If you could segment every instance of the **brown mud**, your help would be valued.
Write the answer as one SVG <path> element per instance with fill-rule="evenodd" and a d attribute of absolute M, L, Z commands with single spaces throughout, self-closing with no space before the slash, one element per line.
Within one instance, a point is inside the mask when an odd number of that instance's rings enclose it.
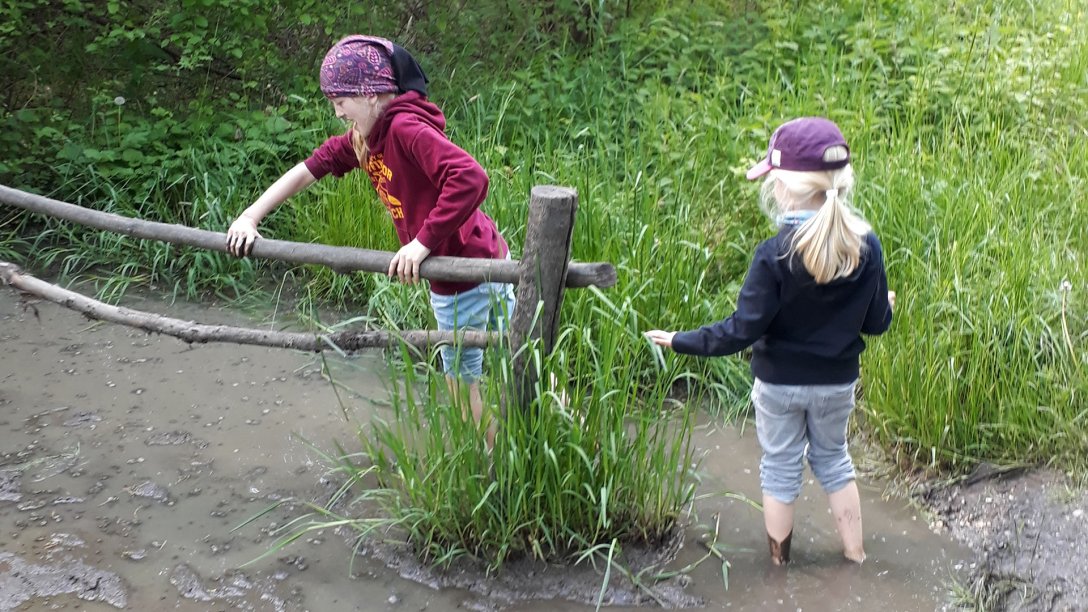
<path fill-rule="evenodd" d="M 350 445 L 357 428 L 385 408 L 387 369 L 379 355 L 322 361 L 311 354 L 235 345 L 189 346 L 175 339 L 90 321 L 57 305 L 25 302 L 13 290 L 0 289 L 0 577 L 0 610 L 428 610 L 588 610 L 600 599 L 615 610 L 660 605 L 713 609 L 806 611 L 857 610 L 936 610 L 946 604 L 951 583 L 966 579 L 971 552 L 946 535 L 937 534 L 907 498 L 885 497 L 886 483 L 877 477 L 861 479 L 868 561 L 860 567 L 843 561 L 824 494 L 809 480 L 799 501 L 791 567 L 784 571 L 769 566 L 760 512 L 729 493 L 758 498 L 758 445 L 750 427 L 735 428 L 705 421 L 694 433 L 701 460 L 699 496 L 670 547 L 652 551 L 624 550 L 624 567 L 660 566 L 675 571 L 703 558 L 714 524 L 726 549 L 727 572 L 715 557 L 672 579 L 639 589 L 614 571 L 602 594 L 603 567 L 544 565 L 528 561 L 512 562 L 494 576 L 469 560 L 442 571 L 418 563 L 401 544 L 373 541 L 353 560 L 346 534 L 316 530 L 282 550 L 270 552 L 277 530 L 304 511 L 301 501 L 323 503 L 335 488 L 319 455 L 337 440 Z M 200 322 L 255 325 L 236 313 L 212 307 L 130 298 L 127 306 Z M 334 389 L 327 380 L 325 366 L 349 388 Z M 237 527 L 277 502 L 283 505 L 242 528 Z"/>
<path fill-rule="evenodd" d="M 917 496 L 929 510 L 934 528 L 969 546 L 976 556 L 962 585 L 989 610 L 1008 610 L 1047 612 L 1088 610 L 1088 492 L 1061 474 L 1045 469 L 1001 469 L 983 463 L 963 480 L 948 486 L 923 486 Z"/>

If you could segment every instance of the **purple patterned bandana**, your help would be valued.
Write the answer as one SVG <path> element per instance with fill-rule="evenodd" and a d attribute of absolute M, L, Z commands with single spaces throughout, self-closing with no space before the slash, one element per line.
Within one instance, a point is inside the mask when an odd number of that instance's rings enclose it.
<path fill-rule="evenodd" d="M 320 72 L 320 88 L 327 98 L 351 96 L 371 96 L 383 93 L 398 93 L 399 90 L 391 61 L 394 48 L 391 42 L 381 38 L 358 35 L 353 35 L 344 38 L 334 45 L 325 56 Z"/>

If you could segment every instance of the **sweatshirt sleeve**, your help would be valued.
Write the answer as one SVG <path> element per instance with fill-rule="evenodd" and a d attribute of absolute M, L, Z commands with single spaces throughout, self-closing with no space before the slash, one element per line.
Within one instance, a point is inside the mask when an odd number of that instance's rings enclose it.
<path fill-rule="evenodd" d="M 350 132 L 341 135 L 330 137 L 303 162 L 314 178 L 319 180 L 329 174 L 339 178 L 351 171 L 360 167 L 359 160 L 352 145 Z"/>
<path fill-rule="evenodd" d="M 678 353 L 706 356 L 721 356 L 733 354 L 750 346 L 763 336 L 780 308 L 779 282 L 772 267 L 774 260 L 764 254 L 767 242 L 757 252 L 739 294 L 736 311 L 727 319 L 695 330 L 677 333 L 673 338 L 672 347 Z"/>
<path fill-rule="evenodd" d="M 460 228 L 480 206 L 487 195 L 489 180 L 484 170 L 472 156 L 449 140 L 444 134 L 430 126 L 420 125 L 411 138 L 409 148 L 419 167 L 429 178 L 440 193 L 435 205 L 415 237 L 427 248 L 434 249 Z"/>
<path fill-rule="evenodd" d="M 869 234 L 868 244 L 871 251 L 870 263 L 875 269 L 872 273 L 877 275 L 876 287 L 861 328 L 862 333 L 870 335 L 879 335 L 886 331 L 890 326 L 893 316 L 892 310 L 888 298 L 888 287 L 885 268 L 883 261 L 881 244 L 875 234 Z"/>

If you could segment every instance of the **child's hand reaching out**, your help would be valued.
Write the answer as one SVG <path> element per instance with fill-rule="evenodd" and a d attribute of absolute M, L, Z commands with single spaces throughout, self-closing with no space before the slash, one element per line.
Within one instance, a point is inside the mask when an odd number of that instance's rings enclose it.
<path fill-rule="evenodd" d="M 644 333 L 644 335 L 656 345 L 668 348 L 672 348 L 672 340 L 676 333 L 662 330 L 651 330 Z"/>

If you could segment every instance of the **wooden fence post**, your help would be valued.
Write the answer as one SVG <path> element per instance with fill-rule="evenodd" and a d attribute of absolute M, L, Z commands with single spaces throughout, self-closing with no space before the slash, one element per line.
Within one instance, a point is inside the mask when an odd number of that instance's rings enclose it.
<path fill-rule="evenodd" d="M 531 402 L 539 373 L 526 346 L 530 341 L 540 339 L 544 357 L 553 351 L 558 330 L 560 311 L 563 300 L 577 206 L 577 193 L 574 189 L 555 186 L 535 186 L 532 190 L 523 252 L 519 268 L 519 282 L 516 295 L 517 303 L 510 323 L 510 347 L 514 354 L 514 373 L 521 395 L 517 401 L 523 409 Z"/>

